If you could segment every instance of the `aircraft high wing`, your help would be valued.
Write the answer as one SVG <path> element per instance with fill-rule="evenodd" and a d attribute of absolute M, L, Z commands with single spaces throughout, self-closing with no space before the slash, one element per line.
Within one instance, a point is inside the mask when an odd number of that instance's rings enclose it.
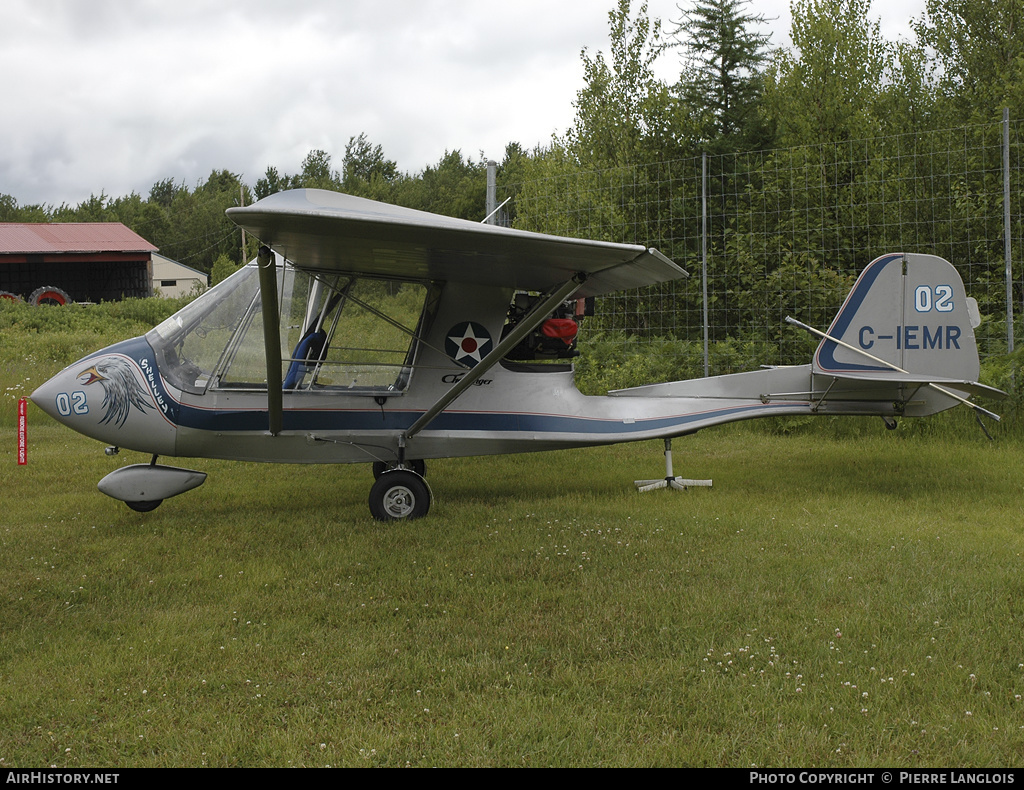
<path fill-rule="evenodd" d="M 203 483 L 204 473 L 157 464 L 158 455 L 288 463 L 372 463 L 376 479 L 369 494 L 370 513 L 382 521 L 426 516 L 432 501 L 424 461 L 449 457 L 528 452 L 659 438 L 666 441 L 667 485 L 681 485 L 671 472 L 670 439 L 726 422 L 782 414 L 925 416 L 967 401 L 973 394 L 1000 394 L 977 383 L 978 365 L 973 331 L 977 314 L 953 265 L 933 256 L 895 254 L 871 262 L 827 333 L 810 365 L 651 385 L 595 397 L 582 395 L 573 384 L 572 360 L 579 352 L 575 330 L 592 296 L 679 279 L 685 272 L 657 251 L 644 246 L 562 238 L 467 222 L 318 190 L 300 190 L 273 195 L 249 207 L 229 209 L 229 216 L 263 243 L 259 258 L 141 337 L 101 350 L 67 368 L 33 393 L 32 400 L 59 421 L 100 441 L 153 455 L 152 463 L 118 468 L 100 482 L 100 490 L 140 511 Z"/>
<path fill-rule="evenodd" d="M 683 270 L 656 250 L 640 246 L 549 236 L 446 217 L 324 190 L 298 190 L 272 195 L 251 206 L 228 209 L 230 219 L 300 268 L 411 280 L 454 281 L 489 287 L 546 293 L 584 271 L 588 280 L 579 288 L 578 297 L 589 297 L 668 281 L 687 276 Z"/>

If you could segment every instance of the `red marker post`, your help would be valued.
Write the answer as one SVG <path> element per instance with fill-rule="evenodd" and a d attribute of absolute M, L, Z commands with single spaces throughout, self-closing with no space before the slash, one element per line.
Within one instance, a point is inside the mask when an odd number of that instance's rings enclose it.
<path fill-rule="evenodd" d="M 18 400 L 18 465 L 27 465 L 27 400 L 23 398 Z"/>

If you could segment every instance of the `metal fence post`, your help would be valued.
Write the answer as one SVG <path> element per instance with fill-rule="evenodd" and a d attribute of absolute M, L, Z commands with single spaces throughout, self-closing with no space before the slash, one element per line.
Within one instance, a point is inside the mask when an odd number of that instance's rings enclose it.
<path fill-rule="evenodd" d="M 1004 252 L 1006 291 L 1007 352 L 1011 354 L 1014 350 L 1014 327 L 1012 281 L 1012 253 L 1011 230 L 1010 190 L 1009 108 L 1004 108 L 1003 113 L 1003 188 Z"/>
<path fill-rule="evenodd" d="M 486 220 L 487 224 L 497 225 L 499 220 L 495 217 L 497 204 L 496 195 L 496 172 L 497 166 L 496 162 L 492 160 L 488 160 L 486 164 Z"/>
<path fill-rule="evenodd" d="M 703 315 L 703 339 L 704 377 L 709 377 L 709 325 L 708 292 L 707 249 L 707 187 L 708 175 L 707 156 L 706 152 L 702 152 L 702 185 L 701 189 L 702 203 L 702 220 L 701 239 L 702 261 Z"/>

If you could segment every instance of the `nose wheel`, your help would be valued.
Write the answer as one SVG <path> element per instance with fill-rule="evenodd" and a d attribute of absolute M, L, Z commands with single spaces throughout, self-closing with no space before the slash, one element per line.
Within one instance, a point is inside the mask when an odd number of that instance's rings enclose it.
<path fill-rule="evenodd" d="M 142 513 L 150 512 L 156 509 L 164 501 L 162 500 L 136 501 L 124 502 L 131 510 Z"/>
<path fill-rule="evenodd" d="M 374 518 L 380 521 L 395 521 L 416 519 L 427 515 L 431 502 L 431 492 L 425 480 L 414 472 L 402 469 L 383 473 L 374 484 L 369 494 L 369 508 Z"/>

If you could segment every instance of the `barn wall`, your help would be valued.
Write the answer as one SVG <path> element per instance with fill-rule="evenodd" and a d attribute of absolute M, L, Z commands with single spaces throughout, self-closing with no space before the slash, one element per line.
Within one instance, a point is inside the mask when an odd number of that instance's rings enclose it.
<path fill-rule="evenodd" d="M 127 297 L 147 297 L 152 295 L 149 260 L 64 260 L 60 261 L 48 260 L 42 256 L 19 256 L 20 260 L 4 260 L 0 255 L 0 291 L 9 291 L 26 298 L 39 286 L 54 286 L 67 292 L 72 300 L 80 302 L 114 301 Z"/>

